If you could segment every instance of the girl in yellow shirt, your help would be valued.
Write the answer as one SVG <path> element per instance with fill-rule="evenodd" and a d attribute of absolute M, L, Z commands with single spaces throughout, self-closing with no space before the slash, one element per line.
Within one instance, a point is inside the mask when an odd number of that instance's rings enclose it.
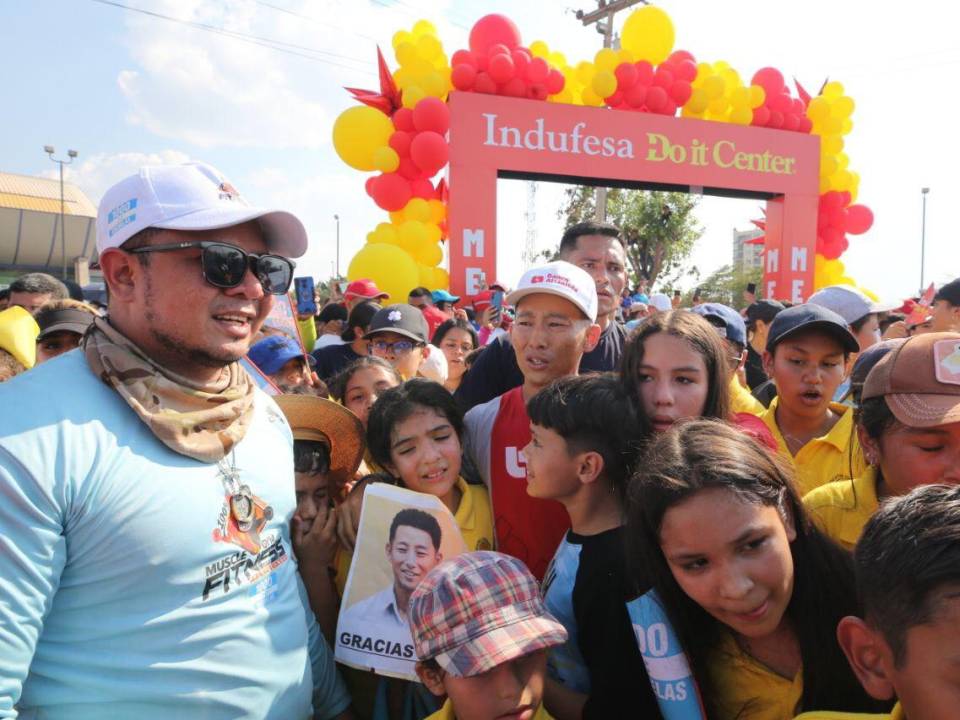
<path fill-rule="evenodd" d="M 628 533 L 642 578 L 658 592 L 698 681 L 708 717 L 717 720 L 779 720 L 806 709 L 858 711 L 875 708 L 851 671 L 834 635 L 840 617 L 858 612 L 850 556 L 825 538 L 809 521 L 783 463 L 748 436 L 717 420 L 690 420 L 656 436 L 629 490 Z"/>

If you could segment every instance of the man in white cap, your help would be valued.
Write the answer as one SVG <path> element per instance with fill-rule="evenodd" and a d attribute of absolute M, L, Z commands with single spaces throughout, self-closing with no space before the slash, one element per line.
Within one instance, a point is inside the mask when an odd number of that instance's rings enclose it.
<path fill-rule="evenodd" d="M 288 292 L 295 258 L 306 252 L 304 226 L 290 213 L 251 208 L 220 173 L 203 163 L 145 168 L 106 191 L 96 220 L 99 260 L 109 291 L 109 320 L 97 318 L 77 353 L 67 354 L 0 388 L 0 407 L 21 409 L 0 420 L 0 685 L 0 717 L 89 718 L 349 718 L 349 699 L 305 600 L 292 555 L 288 522 L 295 508 L 291 431 L 283 415 L 238 364 L 271 308 L 274 295 Z"/>
<path fill-rule="evenodd" d="M 490 490 L 498 549 L 523 561 L 540 581 L 569 525 L 569 518 L 562 504 L 556 501 L 531 498 L 526 492 L 526 466 L 521 450 L 530 440 L 530 423 L 525 402 L 556 379 L 577 374 L 582 355 L 595 347 L 602 331 L 597 321 L 598 300 L 595 281 L 586 271 L 565 261 L 556 261 L 527 271 L 506 301 L 516 307 L 516 319 L 511 330 L 511 341 L 523 378 L 523 384 L 469 411 L 465 418 L 465 451 Z"/>

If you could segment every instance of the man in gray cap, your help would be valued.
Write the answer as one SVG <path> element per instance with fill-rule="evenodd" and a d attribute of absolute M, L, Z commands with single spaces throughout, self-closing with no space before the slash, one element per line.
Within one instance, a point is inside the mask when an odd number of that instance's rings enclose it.
<path fill-rule="evenodd" d="M 349 716 L 349 699 L 313 617 L 307 612 L 292 553 L 288 522 L 295 508 L 292 439 L 285 417 L 238 364 L 278 296 L 289 291 L 295 258 L 306 252 L 304 226 L 290 213 L 252 208 L 217 170 L 202 164 L 148 167 L 107 190 L 97 217 L 97 248 L 109 295 L 109 320 L 96 318 L 79 349 L 1 386 L 0 406 L 20 408 L 0 419 L 0 645 L 4 662 L 0 680 L 0 717 L 63 718 L 329 718 Z"/>

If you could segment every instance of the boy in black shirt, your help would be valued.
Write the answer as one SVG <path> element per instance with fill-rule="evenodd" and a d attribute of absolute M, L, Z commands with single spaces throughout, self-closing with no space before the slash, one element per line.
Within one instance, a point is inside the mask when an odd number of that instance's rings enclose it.
<path fill-rule="evenodd" d="M 546 710 L 557 720 L 620 717 L 656 718 L 660 715 L 634 635 L 625 603 L 628 595 L 623 537 L 623 493 L 643 435 L 633 406 L 612 373 L 562 378 L 537 394 L 528 403 L 532 440 L 524 449 L 527 465 L 527 492 L 533 497 L 554 499 L 564 504 L 572 524 L 547 571 L 543 590 L 546 607 L 565 627 L 570 638 L 564 645 L 553 648 L 548 659 L 548 678 L 544 696 Z"/>

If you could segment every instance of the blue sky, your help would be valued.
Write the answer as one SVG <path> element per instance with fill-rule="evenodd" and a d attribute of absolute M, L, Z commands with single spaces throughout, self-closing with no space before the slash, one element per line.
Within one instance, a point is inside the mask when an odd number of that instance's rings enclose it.
<path fill-rule="evenodd" d="M 505 12 L 517 22 L 526 44 L 540 38 L 575 62 L 592 57 L 602 39 L 572 17 L 572 1 L 287 0 L 117 0 L 123 4 L 283 43 L 294 55 L 86 0 L 0 0 L 3 134 L 0 140 L 0 170 L 33 175 L 56 172 L 41 147 L 76 148 L 81 154 L 68 175 L 97 202 L 103 189 L 144 163 L 202 159 L 220 168 L 253 203 L 290 208 L 304 219 L 313 245 L 300 266 L 319 277 L 328 276 L 334 256 L 334 213 L 341 215 L 341 269 L 384 215 L 363 193 L 364 174 L 350 170 L 337 159 L 329 140 L 333 119 L 351 103 L 342 86 L 375 87 L 375 41 L 389 52 L 391 35 L 425 16 L 437 24 L 447 55 L 466 44 L 468 26 L 486 12 Z M 920 187 L 929 186 L 926 278 L 938 282 L 960 275 L 960 261 L 952 212 L 960 184 L 956 171 L 960 158 L 954 139 L 960 99 L 951 85 L 960 65 L 960 41 L 947 3 L 923 0 L 904 5 L 816 0 L 800 3 L 741 0 L 725 4 L 675 0 L 662 1 L 677 29 L 677 48 L 688 49 L 701 61 L 727 60 L 745 77 L 770 64 L 814 90 L 826 76 L 842 81 L 858 105 L 847 147 L 853 168 L 862 174 L 860 201 L 873 208 L 877 221 L 869 234 L 855 238 L 844 260 L 855 279 L 891 300 L 915 291 L 919 283 Z M 705 199 L 699 215 L 706 231 L 691 260 L 706 272 L 730 261 L 730 231 L 760 216 L 757 202 Z M 500 246 L 523 246 L 524 193 L 506 183 L 500 194 Z M 538 242 L 543 249 L 555 244 L 561 228 L 555 214 L 563 188 L 543 183 L 537 196 Z M 520 275 L 519 258 L 500 251 L 499 274 L 511 283 Z"/>

